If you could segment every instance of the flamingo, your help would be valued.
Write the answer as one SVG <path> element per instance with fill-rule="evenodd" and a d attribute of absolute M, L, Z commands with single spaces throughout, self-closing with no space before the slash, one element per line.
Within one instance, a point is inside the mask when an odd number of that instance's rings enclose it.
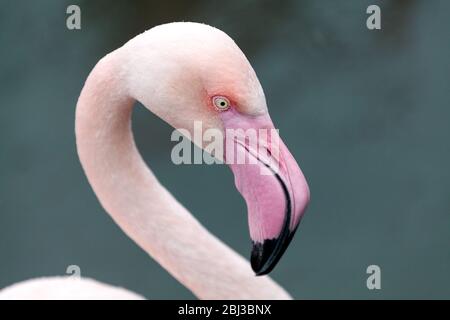
<path fill-rule="evenodd" d="M 256 75 L 244 54 L 227 34 L 209 25 L 187 22 L 177 22 L 157 26 L 133 38 L 120 48 L 108 54 L 98 62 L 87 79 L 77 104 L 75 129 L 78 154 L 88 180 L 103 207 L 124 232 L 173 276 L 200 299 L 291 299 L 290 295 L 267 275 L 275 266 L 291 240 L 309 201 L 309 190 L 304 175 L 285 145 L 281 141 L 278 147 L 279 157 L 275 159 L 279 169 L 263 175 L 260 170 L 272 170 L 265 158 L 236 141 L 231 141 L 238 151 L 258 160 L 252 164 L 229 164 L 234 175 L 236 187 L 246 201 L 250 234 L 253 244 L 250 264 L 207 230 L 184 208 L 158 180 L 143 160 L 135 144 L 131 128 L 131 115 L 135 101 L 141 102 L 145 107 L 175 128 L 185 128 L 192 133 L 194 121 L 201 121 L 204 128 L 217 128 L 223 132 L 228 129 L 270 129 L 275 128 L 268 113 L 264 92 Z M 0 298 L 107 298 L 134 299 L 143 297 L 130 291 L 87 279 L 49 277 L 22 282 L 0 291 Z M 273 151 L 271 144 L 265 146 L 269 159 Z"/>

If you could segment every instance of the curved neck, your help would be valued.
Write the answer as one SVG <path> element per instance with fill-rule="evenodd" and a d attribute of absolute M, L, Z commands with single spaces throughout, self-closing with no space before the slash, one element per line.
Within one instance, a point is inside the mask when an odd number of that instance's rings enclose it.
<path fill-rule="evenodd" d="M 125 233 L 198 297 L 205 299 L 266 299 L 289 298 L 286 292 L 268 277 L 255 277 L 248 262 L 212 235 L 161 185 L 142 159 L 135 145 L 131 128 L 131 117 L 134 99 L 128 95 L 125 82 L 118 67 L 121 63 L 119 54 L 116 50 L 101 60 L 88 77 L 77 104 L 76 117 L 76 140 L 79 157 L 88 179 L 101 204 Z"/>

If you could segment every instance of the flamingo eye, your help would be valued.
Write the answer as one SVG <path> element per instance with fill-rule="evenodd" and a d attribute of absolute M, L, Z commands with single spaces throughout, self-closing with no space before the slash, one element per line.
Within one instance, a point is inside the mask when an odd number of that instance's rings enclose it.
<path fill-rule="evenodd" d="M 222 96 L 217 96 L 213 98 L 213 103 L 214 105 L 218 110 L 223 111 L 227 110 L 230 106 L 230 101 L 226 98 Z"/>

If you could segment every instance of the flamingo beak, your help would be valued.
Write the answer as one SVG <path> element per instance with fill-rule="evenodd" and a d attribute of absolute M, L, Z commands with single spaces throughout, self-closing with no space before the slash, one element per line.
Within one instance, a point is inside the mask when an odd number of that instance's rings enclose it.
<path fill-rule="evenodd" d="M 291 241 L 309 202 L 309 189 L 305 178 L 297 163 L 285 145 L 281 140 L 268 114 L 256 116 L 244 115 L 231 109 L 226 112 L 220 113 L 225 130 L 225 161 L 230 167 L 235 177 L 235 183 L 238 190 L 245 199 L 247 206 L 250 235 L 253 246 L 251 254 L 251 265 L 256 275 L 265 275 L 272 271 L 285 251 Z M 257 146 L 252 142 L 257 141 Z"/>

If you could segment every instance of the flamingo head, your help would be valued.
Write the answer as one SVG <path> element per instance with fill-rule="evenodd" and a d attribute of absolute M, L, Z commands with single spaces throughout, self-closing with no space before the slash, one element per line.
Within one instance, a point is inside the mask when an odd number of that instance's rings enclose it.
<path fill-rule="evenodd" d="M 232 39 L 220 30 L 206 25 L 194 23 L 172 23 L 156 27 L 133 39 L 123 47 L 127 57 L 123 67 L 131 95 L 164 120 L 177 129 L 184 129 L 195 135 L 195 122 L 201 122 L 204 132 L 210 129 L 218 130 L 222 133 L 224 152 L 214 155 L 229 165 L 235 177 L 235 184 L 247 203 L 250 236 L 252 241 L 251 266 L 257 275 L 267 274 L 273 269 L 289 244 L 300 222 L 309 201 L 309 190 L 305 178 L 296 161 L 280 138 L 269 115 L 263 90 L 253 69 L 245 56 Z"/>

